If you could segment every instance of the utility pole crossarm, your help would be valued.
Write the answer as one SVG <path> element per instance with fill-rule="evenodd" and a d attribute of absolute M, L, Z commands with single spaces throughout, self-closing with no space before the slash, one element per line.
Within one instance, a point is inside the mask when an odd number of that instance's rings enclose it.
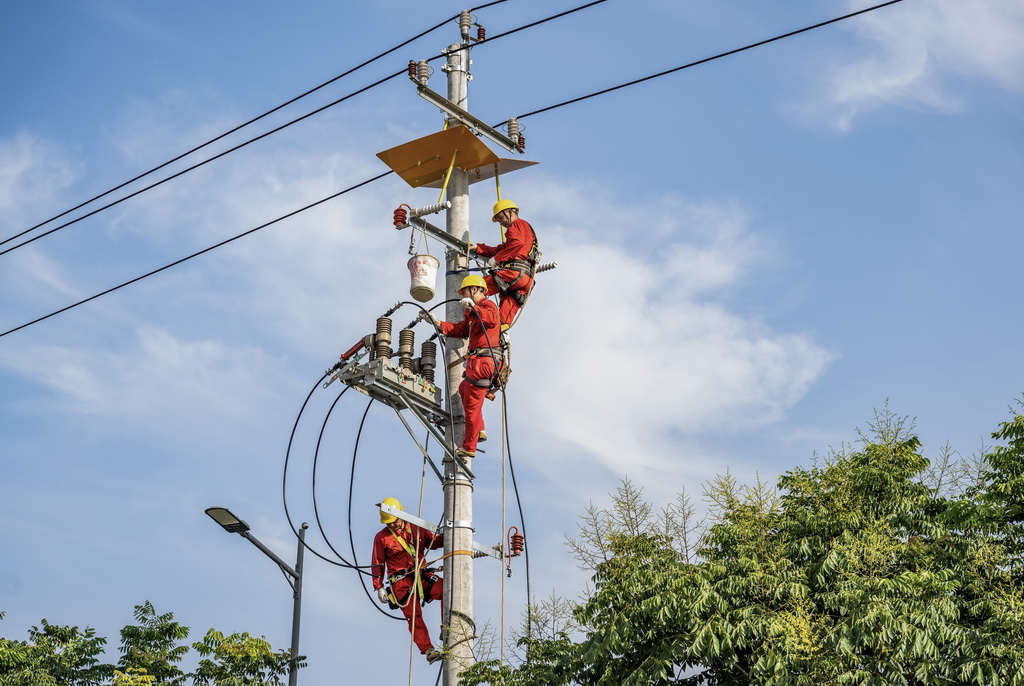
<path fill-rule="evenodd" d="M 426 520 L 384 503 L 377 505 L 382 512 L 389 514 L 409 523 L 420 527 L 432 533 L 436 533 L 441 530 L 440 526 Z M 485 546 L 474 541 L 472 547 L 476 554 L 473 556 L 489 556 L 499 560 L 503 559 L 501 546 Z"/>
<path fill-rule="evenodd" d="M 517 143 L 497 130 L 429 88 L 413 79 L 417 86 L 417 94 L 469 128 L 476 131 L 512 153 L 521 152 Z"/>
<path fill-rule="evenodd" d="M 447 247 L 463 254 L 468 254 L 468 244 L 443 230 L 418 217 L 409 217 L 408 223 L 399 225 L 394 228 L 400 230 L 410 226 L 414 226 L 424 231 Z"/>

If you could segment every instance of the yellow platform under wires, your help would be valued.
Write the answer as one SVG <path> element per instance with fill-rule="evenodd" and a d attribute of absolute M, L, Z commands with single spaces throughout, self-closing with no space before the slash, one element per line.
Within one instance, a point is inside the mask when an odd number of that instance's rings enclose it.
<path fill-rule="evenodd" d="M 497 173 L 501 176 L 520 169 L 538 164 L 538 162 L 518 159 L 500 158 L 497 162 Z M 476 167 L 466 169 L 468 173 L 468 183 L 471 184 L 481 181 L 494 178 L 495 174 L 495 164 L 487 164 Z M 430 188 L 441 188 L 443 179 L 438 179 L 421 185 Z"/>
<path fill-rule="evenodd" d="M 421 187 L 436 183 L 438 188 L 454 159 L 454 166 L 467 170 L 490 167 L 499 162 L 499 158 L 466 127 L 460 125 L 409 142 L 376 154 L 380 159 L 412 187 Z"/>

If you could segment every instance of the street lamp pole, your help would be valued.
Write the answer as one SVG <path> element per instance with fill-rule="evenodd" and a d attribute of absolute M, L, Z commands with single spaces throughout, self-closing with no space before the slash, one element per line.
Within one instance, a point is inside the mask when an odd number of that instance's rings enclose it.
<path fill-rule="evenodd" d="M 296 686 L 301 607 L 303 562 L 305 545 L 304 539 L 308 524 L 304 522 L 298 532 L 298 544 L 295 567 L 290 566 L 250 533 L 248 524 L 223 507 L 211 507 L 204 510 L 208 515 L 229 533 L 237 533 L 249 541 L 280 567 L 293 591 L 293 607 L 291 641 L 290 649 L 292 658 L 289 674 L 289 686 Z"/>

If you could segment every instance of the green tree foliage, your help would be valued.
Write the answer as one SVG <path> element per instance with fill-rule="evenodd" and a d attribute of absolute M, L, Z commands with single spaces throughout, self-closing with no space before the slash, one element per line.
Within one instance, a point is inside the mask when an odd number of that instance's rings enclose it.
<path fill-rule="evenodd" d="M 935 467 L 923 455 L 911 424 L 885 411 L 879 414 L 860 445 L 783 474 L 774 488 L 762 483 L 741 487 L 729 474 L 712 480 L 704 490 L 711 509 L 707 522 L 696 522 L 685 498 L 656 514 L 627 480 L 618 491 L 609 510 L 588 509 L 571 548 L 582 565 L 593 572 L 592 586 L 574 608 L 575 625 L 550 638 L 521 637 L 528 660 L 516 667 L 482 662 L 464 674 L 466 684 L 774 684 L 798 686 L 817 684 L 919 685 L 934 684 L 1024 684 L 1024 587 L 1021 582 L 1024 523 L 1024 420 L 1019 414 L 992 436 L 1006 444 L 981 455 L 973 474 L 970 461 L 954 466 L 946 449 Z"/>
<path fill-rule="evenodd" d="M 993 435 L 994 439 L 1008 442 L 1003 446 L 998 446 L 986 456 L 986 468 L 982 474 L 983 486 L 979 489 L 981 498 L 992 507 L 991 518 L 999 534 L 1004 537 L 1005 546 L 1009 550 L 1014 573 L 1018 582 L 1024 574 L 1024 416 L 1016 414 L 1012 420 L 1001 424 L 999 428 Z"/>
<path fill-rule="evenodd" d="M 33 627 L 26 642 L 0 638 L 0 686 L 186 686 L 280 686 L 294 662 L 298 668 L 306 666 L 301 655 L 295 661 L 288 651 L 275 651 L 264 638 L 255 638 L 246 633 L 225 635 L 211 628 L 202 641 L 191 645 L 201 657 L 195 672 L 186 674 L 177 665 L 190 650 L 189 646 L 179 643 L 187 638 L 189 629 L 175 621 L 172 613 L 158 614 L 152 604 L 147 601 L 135 607 L 134 616 L 138 624 L 125 626 L 121 632 L 121 659 L 117 666 L 101 663 L 106 638 L 96 637 L 94 629 L 80 630 L 76 627 L 52 625 L 44 619 L 40 628 Z"/>
<path fill-rule="evenodd" d="M 117 666 L 126 676 L 130 673 L 153 679 L 161 685 L 179 686 L 185 682 L 186 675 L 177 665 L 188 651 L 188 646 L 178 643 L 188 637 L 190 629 L 174 621 L 173 613 L 158 614 L 151 602 L 147 601 L 143 604 L 135 606 L 134 615 L 138 624 L 125 626 L 121 631 L 121 658 Z"/>
<path fill-rule="evenodd" d="M 154 686 L 157 682 L 157 677 L 148 674 L 146 668 L 136 668 L 130 667 L 123 671 L 115 669 L 112 684 L 114 686 Z"/>
<path fill-rule="evenodd" d="M 29 641 L 25 642 L 0 639 L 0 684 L 7 686 L 98 686 L 106 682 L 113 673 L 113 666 L 99 662 L 107 639 L 97 636 L 92 628 L 81 630 L 75 626 L 61 626 L 51 624 L 44 619 L 39 627 L 33 627 L 29 632 Z"/>
<path fill-rule="evenodd" d="M 32 648 L 25 642 L 12 640 L 0 637 L 0 683 L 9 683 L 13 686 L 35 684 L 52 683 L 52 679 L 46 683 L 32 678 Z M 0 611 L 0 619 L 4 618 L 4 613 Z"/>
<path fill-rule="evenodd" d="M 202 657 L 194 676 L 196 685 L 227 686 L 277 686 L 283 682 L 281 677 L 288 673 L 293 658 L 288 651 L 274 651 L 265 638 L 254 638 L 247 633 L 235 634 L 225 637 L 222 633 L 211 629 L 201 641 L 192 645 Z M 299 662 L 299 666 L 304 666 L 304 662 Z"/>

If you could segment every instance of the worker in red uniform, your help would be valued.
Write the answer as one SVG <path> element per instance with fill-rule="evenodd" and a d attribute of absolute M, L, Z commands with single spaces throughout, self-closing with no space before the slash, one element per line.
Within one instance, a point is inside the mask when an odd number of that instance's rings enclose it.
<path fill-rule="evenodd" d="M 486 297 L 488 287 L 481 275 L 469 275 L 464 278 L 458 291 L 466 310 L 464 318 L 456 324 L 433 318 L 443 335 L 454 338 L 468 338 L 469 351 L 463 380 L 458 388 L 465 414 L 465 437 L 461 447 L 456 450 L 459 455 L 470 457 L 475 456 L 478 442 L 484 429 L 482 410 L 483 402 L 492 382 L 496 377 L 501 364 L 499 308 Z"/>
<path fill-rule="evenodd" d="M 485 279 L 487 286 L 487 295 L 499 294 L 499 311 L 502 331 L 510 327 L 534 286 L 534 271 L 540 256 L 536 235 L 530 224 L 518 216 L 519 208 L 512 200 L 502 199 L 493 204 L 492 221 L 499 223 L 502 227 L 504 238 L 501 244 L 494 246 L 475 243 L 472 247 L 478 255 L 493 258 L 496 266 Z"/>
<path fill-rule="evenodd" d="M 443 579 L 423 567 L 425 551 L 443 547 L 443 536 L 411 524 L 381 510 L 380 521 L 387 526 L 374 536 L 371 562 L 374 588 L 381 602 L 400 607 L 407 620 L 414 643 L 431 664 L 442 658 L 442 653 L 434 648 L 422 616 L 421 597 L 425 603 L 443 598 Z M 388 497 L 381 502 L 400 510 L 404 510 L 397 499 Z M 385 580 L 390 581 L 390 595 Z"/>

